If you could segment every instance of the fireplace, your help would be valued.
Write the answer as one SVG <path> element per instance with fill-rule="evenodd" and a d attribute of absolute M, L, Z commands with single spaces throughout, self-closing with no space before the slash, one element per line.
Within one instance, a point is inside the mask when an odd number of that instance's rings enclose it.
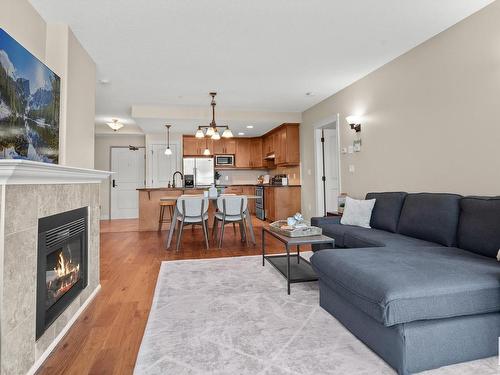
<path fill-rule="evenodd" d="M 36 316 L 36 338 L 38 339 L 45 331 L 79 294 L 87 285 L 87 258 L 88 248 L 87 241 L 88 211 L 86 207 L 42 218 L 38 222 L 37 295 Z"/>

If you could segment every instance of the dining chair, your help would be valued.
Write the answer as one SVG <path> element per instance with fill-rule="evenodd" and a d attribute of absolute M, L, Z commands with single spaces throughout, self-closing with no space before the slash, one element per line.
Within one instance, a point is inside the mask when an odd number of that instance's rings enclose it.
<path fill-rule="evenodd" d="M 179 248 L 184 226 L 185 224 L 192 225 L 198 224 L 202 226 L 205 240 L 206 248 L 209 249 L 208 234 L 208 210 L 209 206 L 208 202 L 208 198 L 201 196 L 194 196 L 180 196 L 177 200 L 176 208 L 178 212 L 177 219 L 180 223 L 177 236 L 177 244 L 176 248 L 178 251 Z"/>
<path fill-rule="evenodd" d="M 215 240 L 218 241 L 218 247 L 221 248 L 224 236 L 225 224 L 234 224 L 239 223 L 240 229 L 241 239 L 248 244 L 248 241 L 246 233 L 247 227 L 246 221 L 247 217 L 246 213 L 248 204 L 248 200 L 247 196 L 227 195 L 221 195 L 217 200 L 217 211 L 214 215 L 213 236 L 215 233 Z M 220 235 L 218 235 L 218 231 L 219 221 L 221 224 Z"/>

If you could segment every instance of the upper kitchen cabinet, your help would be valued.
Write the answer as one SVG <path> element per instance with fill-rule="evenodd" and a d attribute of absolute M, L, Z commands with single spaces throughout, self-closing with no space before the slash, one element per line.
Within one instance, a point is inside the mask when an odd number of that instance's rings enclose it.
<path fill-rule="evenodd" d="M 296 166 L 300 164 L 299 137 L 299 124 L 285 123 L 261 137 L 245 138 L 224 138 L 214 141 L 208 138 L 203 138 L 199 139 L 189 135 L 183 135 L 183 156 L 207 156 L 202 153 L 208 147 L 210 151 L 210 155 L 235 155 L 235 167 L 225 167 L 225 169 L 235 168 L 248 169 L 273 169 L 279 166 Z"/>
<path fill-rule="evenodd" d="M 183 135 L 183 156 L 208 156 L 203 153 L 207 147 L 210 151 L 210 155 L 214 155 L 214 142 L 210 139 L 202 138 L 200 139 L 193 136 Z"/>
<path fill-rule="evenodd" d="M 274 155 L 274 162 L 271 162 L 271 165 L 280 166 L 292 166 L 299 165 L 300 161 L 299 124 L 282 124 L 282 125 L 263 136 L 263 156 L 269 161 Z"/>
<path fill-rule="evenodd" d="M 238 138 L 236 142 L 236 147 L 235 164 L 236 168 L 251 168 L 251 139 L 247 138 Z"/>
<path fill-rule="evenodd" d="M 260 138 L 252 138 L 250 142 L 250 156 L 251 154 L 250 167 L 253 168 L 261 168 L 265 167 L 263 156 L 263 141 L 262 137 L 258 137 Z"/>
<path fill-rule="evenodd" d="M 236 148 L 237 140 L 233 138 L 226 139 L 224 138 L 219 139 L 221 140 L 214 141 L 214 151 L 213 153 L 217 155 L 235 155 L 236 153 Z"/>

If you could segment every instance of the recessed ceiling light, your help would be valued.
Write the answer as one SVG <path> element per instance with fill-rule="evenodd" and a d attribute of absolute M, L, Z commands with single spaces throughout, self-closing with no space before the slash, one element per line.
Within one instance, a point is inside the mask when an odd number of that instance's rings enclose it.
<path fill-rule="evenodd" d="M 110 79 L 106 78 L 101 78 L 100 80 L 99 78 L 99 83 L 104 84 L 102 85 L 108 84 L 110 83 Z"/>
<path fill-rule="evenodd" d="M 238 132 L 238 135 L 241 136 L 245 135 L 245 133 L 243 132 Z"/>
<path fill-rule="evenodd" d="M 308 96 L 312 96 L 316 95 L 312 92 L 306 92 L 306 94 L 304 95 Z"/>
<path fill-rule="evenodd" d="M 246 128 L 248 129 L 252 129 L 255 127 L 252 125 L 247 125 Z"/>

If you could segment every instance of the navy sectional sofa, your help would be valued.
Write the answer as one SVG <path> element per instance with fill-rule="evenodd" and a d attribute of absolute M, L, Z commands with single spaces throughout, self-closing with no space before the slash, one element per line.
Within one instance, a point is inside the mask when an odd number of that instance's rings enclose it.
<path fill-rule="evenodd" d="M 336 249 L 323 249 L 315 246 L 311 262 L 319 277 L 320 305 L 329 312 L 400 374 L 409 374 L 460 362 L 498 355 L 500 331 L 500 263 L 496 259 L 500 246 L 500 197 L 464 197 L 454 194 L 389 192 L 367 194 L 366 199 L 376 199 L 371 220 L 371 229 L 340 224 L 339 217 L 313 218 L 312 224 L 323 228 L 323 233 L 336 239 Z"/>

